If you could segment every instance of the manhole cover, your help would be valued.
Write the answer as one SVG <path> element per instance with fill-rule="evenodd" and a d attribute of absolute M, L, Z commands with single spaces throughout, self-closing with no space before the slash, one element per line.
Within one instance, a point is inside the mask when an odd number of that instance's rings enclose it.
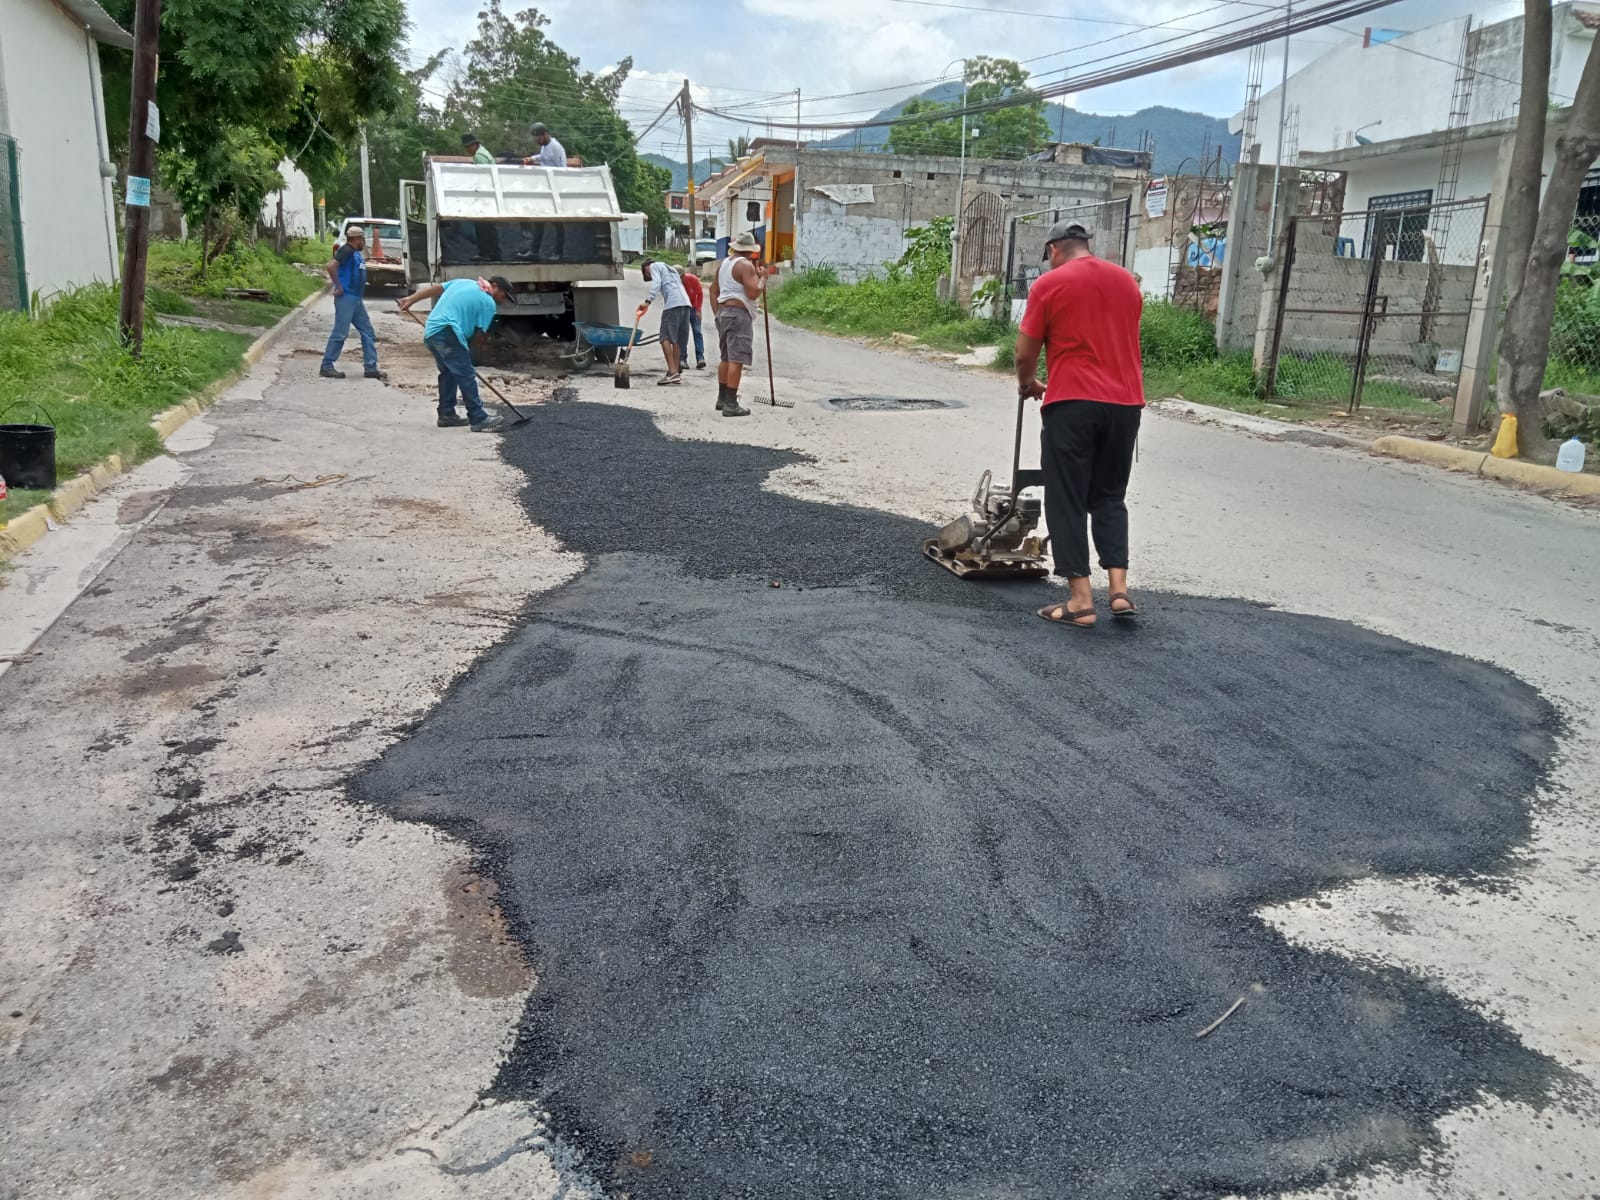
<path fill-rule="evenodd" d="M 828 398 L 826 405 L 836 410 L 845 411 L 876 410 L 893 411 L 923 409 L 956 408 L 960 402 L 939 399 L 865 395 Z"/>

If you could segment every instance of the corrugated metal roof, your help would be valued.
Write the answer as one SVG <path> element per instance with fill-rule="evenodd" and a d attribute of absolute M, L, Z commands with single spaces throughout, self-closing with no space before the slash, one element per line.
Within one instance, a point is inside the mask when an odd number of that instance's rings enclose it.
<path fill-rule="evenodd" d="M 92 35 L 101 43 L 131 50 L 134 46 L 134 37 L 116 22 L 96 0 L 59 0 L 61 6 L 77 17 Z"/>

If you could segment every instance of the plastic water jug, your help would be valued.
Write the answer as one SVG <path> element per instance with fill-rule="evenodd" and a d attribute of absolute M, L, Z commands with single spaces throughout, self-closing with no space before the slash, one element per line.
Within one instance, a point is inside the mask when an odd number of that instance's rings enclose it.
<path fill-rule="evenodd" d="M 1558 470 L 1574 473 L 1581 472 L 1585 466 L 1586 452 L 1585 444 L 1576 437 L 1572 437 L 1560 446 L 1556 463 Z"/>

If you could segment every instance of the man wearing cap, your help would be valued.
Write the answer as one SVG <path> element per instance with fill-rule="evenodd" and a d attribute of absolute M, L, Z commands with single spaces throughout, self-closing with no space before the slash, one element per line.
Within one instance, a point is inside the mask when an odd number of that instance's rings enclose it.
<path fill-rule="evenodd" d="M 344 244 L 339 246 L 325 269 L 331 284 L 334 298 L 334 324 L 326 345 L 319 373 L 323 378 L 342 379 L 346 376 L 333 365 L 341 355 L 353 324 L 361 340 L 365 378 L 382 380 L 386 376 L 379 370 L 374 330 L 364 304 L 364 293 L 367 277 L 363 254 L 365 240 L 363 226 L 352 224 L 346 228 Z"/>
<path fill-rule="evenodd" d="M 716 409 L 728 417 L 749 415 L 749 410 L 738 404 L 738 392 L 744 367 L 752 364 L 754 320 L 762 293 L 761 281 L 767 270 L 759 263 L 760 245 L 751 233 L 745 232 L 731 238 L 728 255 L 719 266 L 711 287 L 711 304 L 719 341 L 719 394 Z"/>
<path fill-rule="evenodd" d="M 500 275 L 487 280 L 453 279 L 440 284 L 428 284 L 397 302 L 404 312 L 423 299 L 434 300 L 424 331 L 424 344 L 432 354 L 439 369 L 438 380 L 439 396 L 437 426 L 442 428 L 469 425 L 473 432 L 493 432 L 503 428 L 503 418 L 487 414 L 479 397 L 477 377 L 468 346 L 474 333 L 488 330 L 496 314 L 496 303 L 510 299 L 511 285 Z M 466 410 L 465 418 L 455 411 L 458 391 Z"/>
<path fill-rule="evenodd" d="M 1044 254 L 1051 267 L 1029 289 L 1015 350 L 1019 392 L 1042 401 L 1041 465 L 1045 482 L 1045 514 L 1057 574 L 1068 579 L 1069 600 L 1040 609 L 1039 616 L 1069 628 L 1091 629 L 1097 620 L 1091 585 L 1088 530 L 1091 526 L 1099 563 L 1107 573 L 1111 617 L 1131 621 L 1138 611 L 1128 594 L 1129 524 L 1125 499 L 1144 402 L 1140 345 L 1141 291 L 1131 272 L 1095 256 L 1090 249 L 1092 231 L 1079 223 L 1060 222 L 1049 230 Z M 1038 382 L 1036 375 L 1040 349 L 1046 352 L 1048 384 Z"/>
<path fill-rule="evenodd" d="M 671 265 L 654 261 L 647 257 L 640 262 L 643 277 L 650 285 L 646 298 L 636 311 L 640 321 L 653 301 L 660 295 L 663 303 L 658 339 L 667 365 L 667 375 L 658 381 L 658 385 L 676 385 L 681 383 L 680 345 L 686 341 L 690 324 L 690 302 L 682 279 Z"/>
<path fill-rule="evenodd" d="M 491 153 L 482 146 L 476 134 L 469 132 L 462 135 L 462 146 L 466 153 L 471 154 L 473 164 L 491 164 L 495 161 Z"/>
<path fill-rule="evenodd" d="M 524 160 L 524 164 L 560 168 L 567 167 L 567 156 L 561 143 L 552 136 L 544 124 L 535 122 L 530 131 L 535 142 L 540 148 L 537 155 Z"/>

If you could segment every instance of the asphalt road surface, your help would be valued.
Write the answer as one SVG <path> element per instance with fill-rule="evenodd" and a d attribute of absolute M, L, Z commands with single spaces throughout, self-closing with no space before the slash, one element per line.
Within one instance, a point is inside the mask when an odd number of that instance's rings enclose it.
<path fill-rule="evenodd" d="M 1034 618 L 1048 587 L 966 584 L 920 559 L 918 522 L 766 492 L 762 482 L 796 456 L 750 447 L 666 440 L 645 413 L 590 403 L 544 405 L 505 453 L 532 481 L 523 494 L 531 519 L 592 560 L 362 784 L 397 814 L 462 830 L 488 854 L 541 983 L 498 1089 L 548 1106 L 594 1168 L 634 1197 L 1073 1196 L 1125 1199 L 1269 1191 L 1416 1154 L 1432 1120 L 1481 1092 L 1538 1099 L 1559 1073 L 1509 1033 L 1425 982 L 1287 945 L 1253 910 L 1360 876 L 1425 872 L 1447 879 L 1498 868 L 1528 826 L 1527 800 L 1554 747 L 1552 710 L 1506 673 L 1324 619 L 1273 612 L 1243 601 L 1145 596 L 1146 620 L 1079 633 Z M 1204 1041 L 1195 1034 L 1242 996 L 1243 1008 Z"/>
<path fill-rule="evenodd" d="M 963 584 L 917 555 L 929 525 L 960 511 L 980 469 L 1010 462 L 1013 405 L 1002 377 L 774 327 L 773 374 L 785 407 L 724 421 L 708 374 L 662 389 L 654 347 L 640 351 L 627 392 L 601 372 L 570 381 L 491 374 L 535 420 L 496 438 L 432 427 L 432 369 L 410 324 L 376 316 L 390 386 L 315 378 L 326 305 L 173 447 L 15 563 L 0 592 L 7 635 L 19 612 L 43 634 L 0 680 L 0 1194 L 123 1200 L 585 1200 L 691 1196 L 1170 1197 L 1274 1194 L 1289 1200 L 1590 1200 L 1600 1189 L 1600 614 L 1593 600 L 1600 518 L 1481 481 L 1149 414 L 1132 491 L 1139 626 L 1064 631 L 1031 615 L 1052 588 Z M 913 398 L 955 407 L 836 411 L 830 397 Z M 745 401 L 767 393 L 762 350 Z"/>

